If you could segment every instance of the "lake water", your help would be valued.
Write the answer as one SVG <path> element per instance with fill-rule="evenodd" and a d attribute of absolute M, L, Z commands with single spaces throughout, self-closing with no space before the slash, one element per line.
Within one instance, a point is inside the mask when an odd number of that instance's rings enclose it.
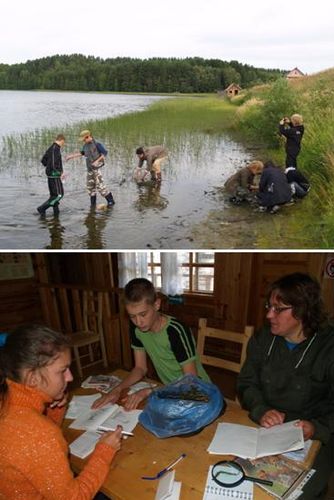
<path fill-rule="evenodd" d="M 0 91 L 0 139 L 4 140 L 0 162 L 0 175 L 2 187 L 0 206 L 0 248 L 15 249 L 175 249 L 207 248 L 204 240 L 193 235 L 193 227 L 205 219 L 211 210 L 232 209 L 219 193 L 227 177 L 252 158 L 251 153 L 241 144 L 226 136 L 195 132 L 147 136 L 143 130 L 131 130 L 131 139 L 108 134 L 101 138 L 110 153 L 102 174 L 116 201 L 116 205 L 110 210 L 91 210 L 85 187 L 85 163 L 82 159 L 65 164 L 65 196 L 60 205 L 61 212 L 59 218 L 54 218 L 51 210 L 45 218 L 40 218 L 35 208 L 49 197 L 44 169 L 38 161 L 44 152 L 39 142 L 40 134 L 34 130 L 55 129 L 71 126 L 70 142 L 65 146 L 64 155 L 78 147 L 78 135 L 82 124 L 90 119 L 98 119 L 144 109 L 160 97 L 154 96 L 45 92 L 14 92 Z M 149 182 L 144 185 L 137 184 L 132 177 L 137 160 L 134 149 L 145 141 L 147 145 L 165 143 L 169 151 L 169 159 L 163 169 L 163 182 L 159 185 L 154 185 Z M 252 246 L 251 238 L 240 235 L 240 241 L 235 242 L 235 247 L 243 248 Z M 98 195 L 98 204 L 106 201 Z M 36 140 L 31 140 L 32 133 Z"/>
<path fill-rule="evenodd" d="M 68 124 L 85 121 L 88 117 L 92 119 L 101 119 L 107 117 L 116 116 L 127 112 L 143 110 L 150 104 L 161 97 L 154 96 L 102 94 L 74 92 L 49 92 L 27 91 L 0 91 L 0 138 L 7 134 L 22 133 L 36 129 L 61 127 Z"/>

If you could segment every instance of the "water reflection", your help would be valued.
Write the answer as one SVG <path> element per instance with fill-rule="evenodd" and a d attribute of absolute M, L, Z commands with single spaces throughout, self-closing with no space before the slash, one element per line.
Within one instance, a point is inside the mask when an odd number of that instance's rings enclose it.
<path fill-rule="evenodd" d="M 50 243 L 44 247 L 47 249 L 63 249 L 64 237 L 66 228 L 62 224 L 58 216 L 55 216 L 49 219 L 43 218 L 41 220 L 42 225 L 49 231 L 50 239 Z"/>
<path fill-rule="evenodd" d="M 134 206 L 139 212 L 143 212 L 149 208 L 154 208 L 160 211 L 163 210 L 168 206 L 169 202 L 166 196 L 163 196 L 160 194 L 161 190 L 161 183 L 149 181 L 144 183 L 138 183 L 138 200 L 135 201 Z"/>
<path fill-rule="evenodd" d="M 100 249 L 105 248 L 105 243 L 103 235 L 108 219 L 112 212 L 112 209 L 102 210 L 101 208 L 100 210 L 94 207 L 91 207 L 88 212 L 86 217 L 84 221 L 84 224 L 87 229 L 86 242 L 86 247 L 92 249 Z"/>

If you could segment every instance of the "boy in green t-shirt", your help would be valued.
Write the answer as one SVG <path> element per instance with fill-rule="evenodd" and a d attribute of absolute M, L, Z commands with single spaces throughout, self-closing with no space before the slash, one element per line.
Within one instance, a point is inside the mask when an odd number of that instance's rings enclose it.
<path fill-rule="evenodd" d="M 122 391 L 144 378 L 147 372 L 147 356 L 148 354 L 162 382 L 168 384 L 187 374 L 193 374 L 206 381 L 210 380 L 201 363 L 196 348 L 195 341 L 190 329 L 174 318 L 160 312 L 161 301 L 153 285 L 148 279 L 138 278 L 130 281 L 125 288 L 125 299 L 126 309 L 132 323 L 130 327 L 131 345 L 134 351 L 135 366 L 124 380 L 110 393 L 101 397 L 93 404 L 93 408 L 99 408 L 110 402 L 114 403 L 118 400 Z M 124 407 L 129 410 L 137 407 L 139 403 L 149 395 L 153 389 L 149 388 L 138 391 L 124 399 Z"/>

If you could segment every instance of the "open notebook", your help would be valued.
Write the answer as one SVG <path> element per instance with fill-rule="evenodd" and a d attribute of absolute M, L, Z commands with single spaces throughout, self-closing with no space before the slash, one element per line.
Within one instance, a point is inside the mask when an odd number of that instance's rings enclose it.
<path fill-rule="evenodd" d="M 209 468 L 206 484 L 204 493 L 203 500 L 221 500 L 225 498 L 229 499 L 233 498 L 241 500 L 253 500 L 253 492 L 254 486 L 252 482 L 245 480 L 240 485 L 233 487 L 222 487 L 217 484 L 212 478 L 211 472 L 212 470 L 212 465 Z"/>

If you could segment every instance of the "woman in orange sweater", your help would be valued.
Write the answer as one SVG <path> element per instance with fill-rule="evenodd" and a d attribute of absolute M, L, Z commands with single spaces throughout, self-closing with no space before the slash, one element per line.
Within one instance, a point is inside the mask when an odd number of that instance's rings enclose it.
<path fill-rule="evenodd" d="M 19 328 L 9 335 L 4 346 L 0 348 L 0 500 L 89 500 L 93 498 L 105 480 L 115 453 L 121 448 L 121 426 L 114 432 L 106 433 L 99 442 L 82 472 L 76 478 L 72 473 L 68 459 L 68 447 L 60 428 L 65 410 L 67 384 L 73 379 L 70 369 L 70 350 L 66 337 L 62 334 L 41 326 L 33 325 Z"/>

